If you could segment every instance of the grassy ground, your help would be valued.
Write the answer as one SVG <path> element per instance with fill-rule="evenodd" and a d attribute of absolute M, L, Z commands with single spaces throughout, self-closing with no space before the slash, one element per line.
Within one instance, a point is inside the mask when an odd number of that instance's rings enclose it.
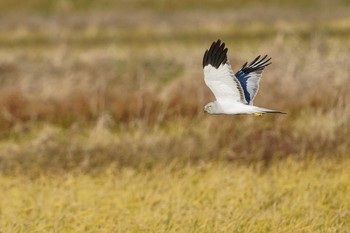
<path fill-rule="evenodd" d="M 348 139 L 350 114 L 348 85 L 350 80 L 350 6 L 348 1 L 282 1 L 269 0 L 262 5 L 259 1 L 207 1 L 199 3 L 195 1 L 99 1 L 32 0 L 0 2 L 0 189 L 0 232 L 101 232 L 343 232 L 349 229 L 349 166 L 350 144 Z M 255 104 L 288 112 L 286 116 L 211 116 L 203 114 L 202 107 L 214 98 L 204 84 L 201 63 L 204 49 L 219 37 L 229 46 L 229 57 L 234 70 L 259 54 L 270 54 L 274 63 L 266 69 Z"/>
<path fill-rule="evenodd" d="M 233 164 L 215 163 L 204 163 L 200 165 L 177 167 L 174 163 L 166 167 L 156 168 L 143 172 L 128 168 L 117 171 L 112 167 L 100 174 L 92 176 L 79 173 L 70 173 L 59 176 L 43 176 L 34 180 L 24 176 L 0 177 L 0 199 L 1 215 L 0 226 L 3 232 L 203 232 L 346 232 L 350 227 L 350 199 L 348 195 L 350 188 L 349 157 L 343 161 L 332 159 L 319 159 L 299 161 L 289 159 L 282 162 L 275 162 L 268 168 L 257 164 L 253 166 L 237 166 Z"/>

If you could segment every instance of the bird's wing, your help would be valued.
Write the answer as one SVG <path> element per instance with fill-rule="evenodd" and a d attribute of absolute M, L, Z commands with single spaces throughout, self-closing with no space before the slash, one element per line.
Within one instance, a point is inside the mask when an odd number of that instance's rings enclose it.
<path fill-rule="evenodd" d="M 246 100 L 248 104 L 252 105 L 259 88 L 259 82 L 265 67 L 271 64 L 270 60 L 272 59 L 270 58 L 266 59 L 267 55 L 263 56 L 265 57 L 260 58 L 260 56 L 257 57 L 248 65 L 247 61 L 242 67 L 235 75 L 236 77 L 239 81 L 243 89 L 244 93 L 245 100 Z"/>
<path fill-rule="evenodd" d="M 217 101 L 222 103 L 225 102 L 236 102 L 247 103 L 245 100 L 243 90 L 239 81 L 235 76 L 229 63 L 227 57 L 227 53 L 228 49 L 224 47 L 226 45 L 219 40 L 213 42 L 210 48 L 206 50 L 203 59 L 204 76 L 204 80 L 206 84 L 210 89 L 213 93 Z"/>

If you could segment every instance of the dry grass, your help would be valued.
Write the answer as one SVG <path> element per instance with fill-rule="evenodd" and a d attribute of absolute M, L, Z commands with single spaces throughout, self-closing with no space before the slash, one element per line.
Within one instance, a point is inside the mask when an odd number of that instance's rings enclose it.
<path fill-rule="evenodd" d="M 155 232 L 346 232 L 350 226 L 350 200 L 348 196 L 350 187 L 349 160 L 345 163 L 332 159 L 305 160 L 301 163 L 291 160 L 276 162 L 267 170 L 260 172 L 262 166 L 238 166 L 233 164 L 215 163 L 205 163 L 200 165 L 178 167 L 173 164 L 166 167 L 158 167 L 145 172 L 128 168 L 117 171 L 112 167 L 95 176 L 71 173 L 55 176 L 43 176 L 33 180 L 23 176 L 12 176 L 0 177 L 0 188 L 7 192 L 0 192 L 0 206 L 1 210 L 0 227 L 3 232 Z"/>
<path fill-rule="evenodd" d="M 223 11 L 220 4 L 201 4 L 191 1 L 169 1 L 168 5 L 161 1 L 133 1 L 122 7 L 125 1 L 107 2 L 98 6 L 92 1 L 52 1 L 32 0 L 25 2 L 0 3 L 1 11 L 8 8 L 0 24 L 0 188 L 7 191 L 0 192 L 0 232 L 101 232 L 341 232 L 349 229 L 349 164 L 350 144 L 348 139 L 350 114 L 348 85 L 350 80 L 350 23 L 349 6 L 346 1 L 332 1 L 332 6 L 326 1 L 269 1 L 269 7 L 260 8 L 258 1 L 230 1 Z M 231 63 L 235 69 L 258 54 L 268 53 L 273 59 L 273 64 L 266 69 L 255 105 L 288 111 L 288 115 L 268 115 L 258 118 L 251 116 L 212 116 L 202 113 L 202 106 L 214 98 L 204 84 L 201 63 L 204 48 L 218 37 L 228 44 Z"/>
<path fill-rule="evenodd" d="M 286 116 L 265 116 L 259 119 L 248 116 L 209 116 L 202 113 L 202 106 L 213 98 L 203 82 L 200 64 L 202 47 L 174 45 L 172 49 L 159 45 L 151 45 L 144 49 L 136 50 L 114 46 L 107 53 L 97 48 L 86 51 L 58 48 L 50 53 L 42 52 L 40 56 L 21 58 L 19 54 L 3 63 L 4 84 L 0 92 L 2 149 L 2 171 L 10 171 L 18 164 L 31 171 L 34 162 L 44 170 L 80 167 L 100 167 L 114 161 L 121 165 L 143 166 L 155 162 L 167 162 L 175 158 L 183 158 L 188 162 L 217 159 L 249 161 L 263 159 L 268 162 L 272 157 L 301 156 L 312 154 L 318 156 L 333 154 L 345 155 L 350 152 L 347 137 L 349 129 L 350 110 L 346 102 L 350 97 L 346 89 L 349 78 L 350 59 L 348 50 L 323 38 L 315 38 L 308 44 L 301 40 L 290 42 L 282 36 L 277 36 L 273 41 L 253 47 L 261 53 L 268 51 L 275 61 L 265 72 L 256 104 L 289 112 Z M 257 52 L 239 50 L 238 56 L 231 59 L 234 67 L 253 57 Z M 89 143 L 99 137 L 102 143 Z M 186 57 L 189 49 L 194 52 Z M 47 132 L 48 127 L 56 130 Z M 228 39 L 228 45 L 235 44 Z M 6 77 L 17 77 L 12 80 Z"/>

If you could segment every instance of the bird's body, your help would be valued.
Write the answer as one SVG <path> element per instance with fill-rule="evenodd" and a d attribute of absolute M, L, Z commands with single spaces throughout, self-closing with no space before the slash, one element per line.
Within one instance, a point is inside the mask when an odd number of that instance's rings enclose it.
<path fill-rule="evenodd" d="M 262 113 L 266 113 L 270 111 L 274 111 L 275 110 L 264 109 L 266 108 L 261 108 L 251 105 L 249 105 L 241 103 L 230 103 L 228 102 L 220 103 L 216 101 L 215 101 L 208 104 L 213 105 L 212 109 L 216 109 L 216 112 L 214 113 L 209 112 L 209 113 L 214 114 L 227 114 L 232 115 L 247 114 Z"/>
<path fill-rule="evenodd" d="M 259 86 L 259 82 L 264 68 L 270 64 L 269 62 L 271 58 L 267 59 L 267 55 L 262 58 L 259 56 L 249 64 L 245 63 L 240 70 L 235 73 L 232 70 L 227 58 L 227 48 L 225 48 L 225 44 L 219 40 L 212 43 L 211 47 L 206 51 L 203 58 L 204 80 L 206 84 L 211 90 L 216 97 L 216 101 L 208 103 L 204 108 L 204 111 L 210 114 L 230 114 L 234 115 L 239 114 L 249 114 L 260 115 L 264 113 L 284 113 L 279 111 L 253 106 L 253 101 L 257 93 Z"/>

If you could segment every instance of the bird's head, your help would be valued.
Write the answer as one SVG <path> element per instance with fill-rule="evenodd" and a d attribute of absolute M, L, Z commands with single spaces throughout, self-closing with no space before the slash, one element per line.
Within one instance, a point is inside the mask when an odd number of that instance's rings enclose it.
<path fill-rule="evenodd" d="M 211 103 L 206 104 L 204 107 L 203 111 L 208 113 L 210 114 L 215 113 L 215 107 L 216 109 L 215 104 L 214 102 L 209 102 Z"/>

